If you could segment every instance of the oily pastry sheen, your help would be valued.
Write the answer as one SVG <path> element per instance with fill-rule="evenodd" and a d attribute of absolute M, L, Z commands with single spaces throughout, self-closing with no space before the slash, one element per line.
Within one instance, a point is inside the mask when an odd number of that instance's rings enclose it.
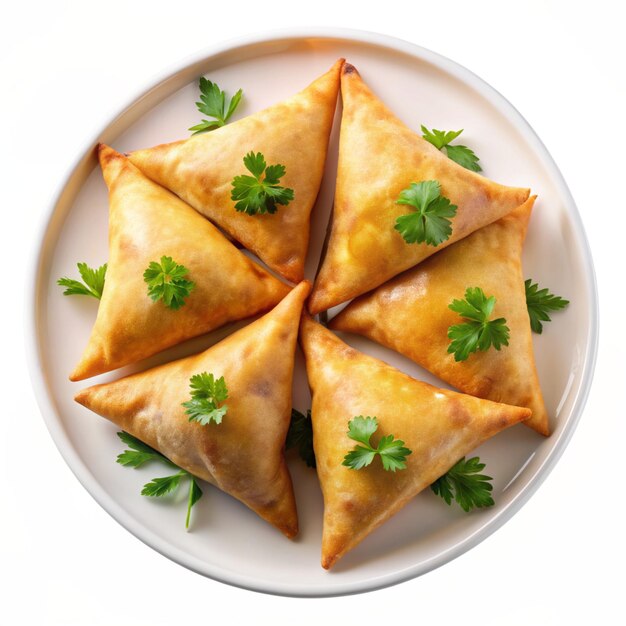
<path fill-rule="evenodd" d="M 310 313 L 318 313 L 368 291 L 474 231 L 500 218 L 524 202 L 529 197 L 529 190 L 502 186 L 455 163 L 395 117 L 364 83 L 354 67 L 346 63 L 343 68 L 341 82 L 343 105 L 334 213 L 326 252 L 308 304 Z M 400 192 L 414 183 L 436 179 L 441 185 L 441 193 L 459 208 L 452 220 L 452 235 L 436 247 L 427 244 L 406 243 L 400 233 L 394 229 L 396 219 L 411 212 L 411 208 L 397 203 Z"/>
<path fill-rule="evenodd" d="M 145 177 L 127 158 L 107 146 L 100 145 L 99 156 L 110 199 L 109 233 L 109 259 L 105 285 L 91 337 L 80 361 L 69 379 L 80 380 L 133 363 L 187 339 L 210 331 L 230 321 L 244 318 L 269 309 L 282 299 L 290 289 L 239 251 L 211 223 L 174 195 Z M 152 302 L 142 275 L 152 261 L 159 262 L 163 255 L 188 268 L 188 277 L 196 286 L 179 310 L 171 310 L 162 301 Z"/>
<path fill-rule="evenodd" d="M 129 157 L 147 176 L 175 193 L 254 253 L 271 268 L 292 282 L 302 281 L 309 238 L 309 219 L 321 182 L 339 87 L 339 75 L 343 62 L 341 58 L 329 71 L 293 97 L 252 115 L 213 131 L 196 135 L 184 140 L 132 152 Z M 279 206 L 276 213 L 251 215 L 236 211 L 231 196 L 231 182 L 236 175 L 249 174 L 244 168 L 243 158 L 249 151 L 262 152 L 268 164 L 283 164 L 287 171 L 280 181 L 280 185 L 294 190 L 295 198 L 286 206 Z"/>
<path fill-rule="evenodd" d="M 535 366 L 531 331 L 527 309 L 521 259 L 523 242 L 535 197 L 531 197 L 526 203 L 503 218 L 475 232 L 373 291 L 353 301 L 331 321 L 330 328 L 364 335 L 407 356 L 459 390 L 482 398 L 530 408 L 533 416 L 524 423 L 544 435 L 550 435 L 549 422 Z M 509 344 L 498 351 L 492 348 L 470 354 L 467 360 L 458 362 L 446 351 L 451 341 L 447 336 L 449 326 L 462 322 L 458 314 L 447 308 L 453 299 L 464 299 L 465 289 L 480 286 L 488 297 L 493 295 L 497 300 L 492 318 L 504 317 L 510 330 Z"/>
<path fill-rule="evenodd" d="M 322 566 L 327 569 L 406 504 L 412 498 L 446 472 L 461 458 L 489 438 L 504 429 L 529 417 L 530 410 L 497 403 L 437 388 L 411 378 L 393 367 L 349 347 L 330 331 L 304 316 L 301 324 L 300 339 L 306 358 L 306 364 L 312 395 L 312 416 L 317 470 L 324 497 L 324 515 L 322 549 Z M 343 458 L 356 444 L 347 435 L 348 421 L 359 415 L 377 417 L 379 426 L 374 438 L 391 434 L 403 440 L 412 453 L 407 458 L 407 467 L 394 473 L 384 470 L 378 460 L 358 471 L 342 465 Z"/>
<path fill-rule="evenodd" d="M 115 423 L 119 427 L 156 449 L 181 467 L 238 499 L 289 537 L 296 536 L 298 529 L 297 514 L 291 481 L 284 458 L 284 445 L 290 419 L 295 348 L 302 305 L 311 285 L 304 281 L 269 313 L 201 353 L 105 384 L 94 386 L 77 393 L 76 401 Z M 228 389 L 227 410 L 221 424 L 189 422 L 182 403 L 190 399 L 189 378 L 203 372 L 211 373 L 217 378 L 223 376 Z"/>

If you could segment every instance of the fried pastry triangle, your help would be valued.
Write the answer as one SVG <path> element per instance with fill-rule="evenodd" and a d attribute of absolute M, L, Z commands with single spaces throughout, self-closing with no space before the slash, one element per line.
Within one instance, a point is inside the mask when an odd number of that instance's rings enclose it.
<path fill-rule="evenodd" d="M 397 369 L 347 346 L 333 333 L 304 316 L 301 324 L 300 339 L 305 354 L 307 371 L 312 394 L 312 416 L 317 470 L 324 498 L 324 515 L 322 549 L 322 566 L 327 569 L 406 504 L 412 498 L 446 472 L 461 458 L 494 434 L 530 416 L 530 410 L 492 402 L 437 388 L 411 378 Z M 395 472 L 385 471 L 379 461 L 356 471 L 341 464 L 344 457 L 356 444 L 347 435 L 348 421 L 359 415 L 378 417 L 379 428 L 374 439 L 391 434 L 402 440 L 412 452 L 407 458 L 407 468 Z"/>
<path fill-rule="evenodd" d="M 269 313 L 201 353 L 105 384 L 94 386 L 77 393 L 76 401 L 113 422 L 118 426 L 159 451 L 179 466 L 238 499 L 290 538 L 298 532 L 297 514 L 291 481 L 284 458 L 283 449 L 290 420 L 295 349 L 302 306 L 311 286 L 305 280 Z M 220 424 L 210 423 L 205 426 L 189 420 L 181 403 L 190 399 L 190 377 L 203 372 L 211 373 L 217 378 L 223 376 L 228 390 L 227 411 Z"/>
<path fill-rule="evenodd" d="M 526 407 L 532 410 L 532 417 L 524 423 L 544 435 L 549 435 L 549 422 L 535 366 L 531 331 L 527 309 L 521 259 L 522 248 L 535 197 L 531 197 L 528 201 L 505 217 L 477 231 L 375 290 L 353 301 L 330 322 L 331 328 L 361 334 L 407 356 L 462 392 L 499 402 Z M 493 348 L 473 353 L 464 361 L 456 362 L 453 354 L 446 352 L 450 343 L 447 334 L 449 326 L 463 322 L 458 314 L 447 308 L 453 299 L 463 299 L 467 287 L 481 287 L 487 296 L 495 296 L 496 302 L 492 318 L 504 317 L 510 330 L 509 344 L 498 351 Z"/>
<path fill-rule="evenodd" d="M 397 119 L 366 86 L 353 66 L 346 64 L 343 69 L 341 83 L 343 110 L 340 137 L 339 158 L 334 211 L 327 248 L 308 306 L 310 313 L 317 313 L 353 298 L 368 291 L 474 231 L 498 219 L 520 205 L 528 198 L 529 190 L 502 186 L 458 165 Z M 401 191 L 414 183 L 436 179 L 441 185 L 441 194 L 459 207 L 452 220 L 452 235 L 436 247 L 423 243 L 406 243 L 401 234 L 394 229 L 396 218 L 411 213 L 410 208 L 396 203 Z"/>
<path fill-rule="evenodd" d="M 175 193 L 253 252 L 271 268 L 293 282 L 302 281 L 309 238 L 309 218 L 320 187 L 339 86 L 339 72 L 344 62 L 341 58 L 329 71 L 296 95 L 264 110 L 211 132 L 195 135 L 187 139 L 131 153 L 129 157 L 147 176 Z M 247 173 L 243 164 L 243 158 L 249 151 L 262 152 L 268 164 L 283 164 L 287 170 L 279 184 L 294 190 L 295 198 L 286 206 L 279 206 L 276 213 L 251 215 L 236 211 L 231 196 L 231 182 L 235 176 Z"/>
<path fill-rule="evenodd" d="M 244 318 L 271 308 L 289 291 L 289 287 L 272 276 L 237 249 L 208 221 L 174 195 L 145 177 L 127 158 L 107 146 L 101 145 L 99 149 L 100 160 L 110 199 L 109 234 L 109 260 L 104 290 L 91 336 L 81 360 L 69 379 L 81 380 L 140 360 L 173 345 L 216 328 L 230 321 Z M 152 261 L 159 262 L 162 256 L 167 256 L 188 269 L 188 279 L 196 284 L 181 309 L 171 310 L 162 301 L 152 302 L 142 275 Z"/>

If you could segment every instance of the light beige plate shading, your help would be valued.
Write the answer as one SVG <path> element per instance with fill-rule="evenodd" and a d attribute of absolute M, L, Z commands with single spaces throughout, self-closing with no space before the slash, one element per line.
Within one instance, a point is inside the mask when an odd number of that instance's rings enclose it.
<path fill-rule="evenodd" d="M 305 280 L 269 313 L 201 353 L 108 383 L 88 388 L 76 394 L 76 401 L 113 422 L 119 427 L 156 449 L 179 466 L 238 499 L 289 537 L 294 537 L 298 530 L 297 514 L 290 476 L 284 459 L 283 450 L 291 413 L 291 394 L 299 319 L 304 300 L 311 287 Z M 223 376 L 228 390 L 227 411 L 220 424 L 211 423 L 204 425 L 189 421 L 182 403 L 190 399 L 190 377 L 204 372 L 211 373 L 217 378 Z"/>
<path fill-rule="evenodd" d="M 302 281 L 309 238 L 309 217 L 318 193 L 324 168 L 329 137 L 336 104 L 339 84 L 339 73 L 344 61 L 340 58 L 329 71 L 293 97 L 214 131 L 198 134 L 180 141 L 133 152 L 129 156 L 132 162 L 152 179 L 174 192 L 253 252 L 271 268 L 293 282 Z M 243 157 L 250 151 L 263 153 L 268 165 L 283 164 L 287 171 L 280 181 L 280 185 L 294 190 L 295 198 L 286 206 L 279 206 L 276 213 L 251 215 L 236 211 L 231 195 L 233 177 L 242 174 L 250 174 L 243 165 Z"/>
<path fill-rule="evenodd" d="M 351 348 L 330 331 L 304 315 L 302 322 L 300 339 L 305 355 L 312 396 L 312 419 L 317 471 L 324 497 L 324 521 L 322 545 L 322 566 L 327 569 L 448 470 L 460 459 L 498 432 L 530 417 L 530 410 L 478 399 L 474 397 L 437 388 L 412 378 L 383 362 Z M 392 435 L 412 451 L 406 461 L 406 469 L 386 472 L 377 457 L 369 466 L 356 470 L 342 465 L 343 458 L 357 444 L 347 436 L 348 422 L 356 416 L 377 417 L 379 427 L 372 440 L 374 444 L 383 436 Z M 416 510 L 416 525 L 420 522 Z"/>
<path fill-rule="evenodd" d="M 107 146 L 101 145 L 99 155 L 110 199 L 108 270 L 96 320 L 89 341 L 81 359 L 70 377 L 74 382 L 136 362 L 166 348 L 221 326 L 227 322 L 244 318 L 269 309 L 291 289 L 253 262 L 224 237 L 211 223 L 170 192 L 148 179 L 125 157 Z M 174 310 L 167 307 L 162 300 L 154 302 L 149 296 L 143 274 L 152 261 L 160 262 L 162 256 L 169 257 L 189 270 L 187 278 L 196 284 L 181 309 Z"/>
<path fill-rule="evenodd" d="M 524 423 L 544 435 L 550 434 L 549 422 L 535 366 L 531 331 L 525 296 L 524 276 L 521 262 L 522 248 L 534 201 L 533 196 L 526 203 L 503 218 L 479 230 L 369 293 L 356 299 L 340 312 L 330 323 L 330 328 L 361 334 L 407 356 L 459 390 L 482 398 L 530 408 L 533 416 Z M 480 287 L 488 297 L 494 296 L 497 302 L 491 319 L 504 317 L 510 332 L 509 346 L 470 354 L 467 360 L 458 362 L 447 350 L 451 340 L 447 337 L 449 327 L 464 321 L 447 306 L 455 299 L 463 300 L 467 288 Z M 560 315 L 555 317 L 555 325 L 561 321 Z"/>
<path fill-rule="evenodd" d="M 458 165 L 397 118 L 371 91 L 351 64 L 346 63 L 342 70 L 341 87 L 343 105 L 335 201 L 328 245 L 308 306 L 310 313 L 318 313 L 349 300 L 370 290 L 479 228 L 493 222 L 524 202 L 529 196 L 529 189 L 505 187 Z M 438 246 L 406 242 L 394 226 L 397 218 L 411 212 L 412 208 L 396 203 L 401 191 L 413 183 L 436 179 L 441 184 L 441 194 L 459 208 L 451 220 L 452 235 Z M 414 105 L 418 110 L 421 104 L 419 99 Z"/>

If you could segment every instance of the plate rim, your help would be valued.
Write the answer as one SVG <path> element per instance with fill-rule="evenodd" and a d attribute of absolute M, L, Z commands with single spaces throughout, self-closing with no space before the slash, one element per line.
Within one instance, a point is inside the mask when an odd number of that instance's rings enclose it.
<path fill-rule="evenodd" d="M 129 98 L 125 98 L 126 105 L 105 116 L 105 122 L 70 164 L 52 196 L 48 208 L 40 214 L 28 257 L 27 282 L 32 287 L 25 290 L 25 337 L 27 364 L 36 399 L 45 424 L 60 454 L 80 483 L 102 508 L 122 526 L 145 544 L 176 563 L 214 580 L 248 590 L 288 597 L 329 597 L 368 592 L 405 582 L 440 567 L 474 547 L 496 531 L 520 510 L 548 476 L 566 448 L 581 418 L 591 386 L 598 350 L 599 316 L 597 283 L 591 251 L 579 211 L 563 176 L 548 150 L 527 120 L 499 91 L 466 67 L 440 54 L 403 39 L 373 31 L 335 27 L 298 27 L 267 30 L 228 39 L 188 55 L 152 77 Z M 268 582 L 210 564 L 165 541 L 130 515 L 103 488 L 77 453 L 63 427 L 44 376 L 40 335 L 40 306 L 43 263 L 46 256 L 48 232 L 55 217 L 57 208 L 72 178 L 91 153 L 95 144 L 117 120 L 127 114 L 141 99 L 191 66 L 237 49 L 287 40 L 303 40 L 307 39 L 340 40 L 382 47 L 428 62 L 473 88 L 495 105 L 502 114 L 524 131 L 524 138 L 533 144 L 565 204 L 578 243 L 585 272 L 589 326 L 580 382 L 572 408 L 565 425 L 543 460 L 528 481 L 504 508 L 475 531 L 436 555 L 411 567 L 354 582 L 342 583 L 329 577 L 328 584 L 312 590 L 301 584 Z"/>

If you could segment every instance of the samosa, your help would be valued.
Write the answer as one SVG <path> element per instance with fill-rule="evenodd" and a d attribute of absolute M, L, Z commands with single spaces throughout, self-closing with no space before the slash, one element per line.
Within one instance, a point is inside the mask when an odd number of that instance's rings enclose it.
<path fill-rule="evenodd" d="M 109 259 L 104 288 L 95 323 L 87 346 L 79 363 L 69 378 L 76 381 L 109 371 L 140 360 L 185 340 L 210 331 L 228 322 L 245 318 L 270 309 L 291 289 L 251 260 L 224 237 L 216 227 L 173 194 L 147 178 L 124 156 L 106 145 L 100 145 L 99 155 L 104 177 L 109 189 L 110 208 L 109 219 Z M 163 257 L 185 270 L 185 297 L 169 306 L 164 299 L 153 301 L 144 275 L 152 263 L 161 264 Z M 163 290 L 171 289 L 174 278 L 164 273 Z"/>
<path fill-rule="evenodd" d="M 330 331 L 304 315 L 300 333 L 312 395 L 312 421 L 317 470 L 324 498 L 324 515 L 322 549 L 322 567 L 328 568 L 398 511 L 412 498 L 444 474 L 461 458 L 498 432 L 529 417 L 530 410 L 492 402 L 437 388 L 414 379 L 385 363 L 349 347 Z M 406 458 L 406 468 L 387 472 L 378 461 L 360 469 L 353 469 L 343 464 L 346 454 L 355 447 L 355 441 L 347 436 L 348 422 L 359 416 L 376 417 L 380 427 L 374 437 L 396 437 L 411 452 Z"/>
<path fill-rule="evenodd" d="M 527 308 L 521 258 L 523 245 L 534 200 L 533 196 L 526 203 L 503 218 L 477 231 L 375 290 L 354 300 L 329 323 L 332 329 L 361 334 L 403 354 L 462 392 L 499 402 L 526 407 L 532 410 L 532 417 L 524 423 L 545 436 L 551 431 L 535 365 L 531 330 Z M 462 299 L 467 289 L 480 287 L 486 296 L 496 298 L 493 318 L 504 318 L 510 334 L 508 345 L 472 353 L 464 360 L 457 361 L 449 349 L 448 328 L 463 321 L 449 306 L 454 299 Z"/>
<path fill-rule="evenodd" d="M 76 401 L 113 422 L 119 427 L 160 452 L 177 465 L 238 499 L 290 538 L 297 534 L 298 524 L 292 484 L 284 458 L 284 446 L 290 420 L 295 349 L 302 306 L 311 286 L 305 281 L 299 285 L 269 313 L 201 353 L 105 384 L 94 386 L 77 393 Z M 223 377 L 228 396 L 221 408 L 220 423 L 210 421 L 204 425 L 189 419 L 189 410 L 182 405 L 190 400 L 190 382 L 193 377 L 203 374 L 217 380 Z"/>
<path fill-rule="evenodd" d="M 302 280 L 309 239 L 310 217 L 321 183 L 339 87 L 339 75 L 343 62 L 340 58 L 331 69 L 299 93 L 262 111 L 210 132 L 195 135 L 187 139 L 129 153 L 130 160 L 149 177 L 175 193 L 255 254 L 273 270 L 294 283 Z M 234 177 L 251 174 L 244 166 L 243 157 L 250 153 L 263 155 L 265 165 L 283 166 L 285 171 L 279 182 L 282 187 L 293 191 L 293 199 L 285 206 L 277 205 L 275 213 L 259 213 L 252 215 L 236 210 L 232 184 Z M 252 167 L 263 175 L 263 168 Z"/>
<path fill-rule="evenodd" d="M 457 164 L 395 117 L 368 88 L 352 65 L 346 64 L 343 68 L 341 82 L 343 104 L 335 201 L 327 249 L 308 304 L 309 311 L 314 314 L 349 300 L 374 288 L 476 230 L 498 219 L 523 203 L 529 197 L 529 190 L 500 185 Z M 409 243 L 396 227 L 397 220 L 417 212 L 407 204 L 424 200 L 427 214 L 433 201 L 437 201 L 450 219 L 425 217 L 427 237 L 421 242 Z M 432 231 L 438 236 L 435 241 L 445 237 L 446 228 L 451 228 L 450 235 L 435 246 L 428 243 Z M 412 241 L 420 225 L 421 217 L 413 231 L 405 235 Z M 420 189 L 420 185 L 427 185 L 429 190 Z"/>

